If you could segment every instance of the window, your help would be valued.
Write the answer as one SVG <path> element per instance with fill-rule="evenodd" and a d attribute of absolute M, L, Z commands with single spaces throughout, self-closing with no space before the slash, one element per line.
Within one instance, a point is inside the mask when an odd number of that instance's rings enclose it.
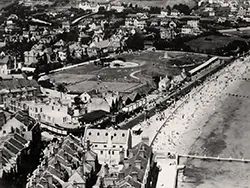
<path fill-rule="evenodd" d="M 54 110 L 54 106 L 52 106 L 52 110 Z"/>
<path fill-rule="evenodd" d="M 108 133 L 104 134 L 107 136 L 108 136 Z"/>
<path fill-rule="evenodd" d="M 110 154 L 110 149 L 108 152 L 109 156 Z"/>
<path fill-rule="evenodd" d="M 98 145 L 95 145 L 95 147 L 98 147 Z"/>
<path fill-rule="evenodd" d="M 91 134 L 91 132 L 89 132 L 89 137 Z"/>
<path fill-rule="evenodd" d="M 116 148 L 116 145 L 113 145 L 113 148 Z"/>
<path fill-rule="evenodd" d="M 122 144 L 121 146 L 120 144 L 120 148 L 123 148 Z"/>
<path fill-rule="evenodd" d="M 114 151 L 112 151 L 112 155 L 114 155 Z"/>
<path fill-rule="evenodd" d="M 116 136 L 116 133 L 114 133 L 114 136 Z"/>
<path fill-rule="evenodd" d="M 104 148 L 108 147 L 106 146 L 108 145 L 104 145 Z"/>
<path fill-rule="evenodd" d="M 122 137 L 125 137 L 125 134 L 123 132 Z"/>
<path fill-rule="evenodd" d="M 67 117 L 63 117 L 63 122 L 66 122 L 67 121 Z"/>
<path fill-rule="evenodd" d="M 103 155 L 103 151 L 101 149 L 100 154 Z"/>
<path fill-rule="evenodd" d="M 35 107 L 35 111 L 37 114 L 38 110 L 37 107 Z"/>
<path fill-rule="evenodd" d="M 99 134 L 101 133 L 97 132 L 97 136 L 101 135 Z"/>

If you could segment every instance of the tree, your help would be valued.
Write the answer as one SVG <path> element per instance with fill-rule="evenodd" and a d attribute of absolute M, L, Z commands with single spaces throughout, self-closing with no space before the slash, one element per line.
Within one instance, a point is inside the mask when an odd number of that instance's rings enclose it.
<path fill-rule="evenodd" d="M 178 10 L 179 12 L 185 14 L 185 15 L 189 15 L 191 12 L 192 10 L 189 8 L 190 7 L 184 4 L 179 3 L 181 4 L 177 5 L 174 5 L 173 8 L 174 9 Z"/>
<path fill-rule="evenodd" d="M 57 91 L 64 93 L 67 92 L 67 89 L 63 83 L 61 83 L 57 85 Z"/>
<path fill-rule="evenodd" d="M 125 42 L 127 46 L 128 49 L 135 50 L 143 50 L 144 48 L 144 41 L 141 35 L 137 33 L 135 33 L 135 34 L 129 37 Z"/>

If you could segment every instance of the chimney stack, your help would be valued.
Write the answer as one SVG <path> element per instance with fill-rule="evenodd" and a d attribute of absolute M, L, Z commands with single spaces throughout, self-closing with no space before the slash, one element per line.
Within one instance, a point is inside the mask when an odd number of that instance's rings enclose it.
<path fill-rule="evenodd" d="M 131 175 L 134 181 L 137 181 L 138 179 L 138 173 L 136 172 L 132 172 Z"/>
<path fill-rule="evenodd" d="M 139 169 L 141 169 L 141 161 L 140 160 L 136 160 L 135 163 L 135 167 Z"/>
<path fill-rule="evenodd" d="M 131 149 L 129 149 L 129 158 L 132 158 L 133 157 L 133 153 Z"/>
<path fill-rule="evenodd" d="M 54 184 L 53 183 L 53 179 L 51 174 L 47 174 L 47 180 L 50 185 Z"/>
<path fill-rule="evenodd" d="M 124 148 L 121 148 L 123 149 L 119 152 L 120 158 L 120 163 L 124 163 Z"/>
<path fill-rule="evenodd" d="M 90 140 L 87 140 L 87 149 L 89 152 L 90 148 Z"/>
<path fill-rule="evenodd" d="M 103 169 L 104 171 L 104 178 L 106 175 L 107 177 L 109 173 L 109 169 L 108 164 L 105 164 Z"/>
<path fill-rule="evenodd" d="M 142 139 L 141 139 L 143 143 L 146 143 L 144 144 L 149 145 L 149 137 L 142 137 Z"/>

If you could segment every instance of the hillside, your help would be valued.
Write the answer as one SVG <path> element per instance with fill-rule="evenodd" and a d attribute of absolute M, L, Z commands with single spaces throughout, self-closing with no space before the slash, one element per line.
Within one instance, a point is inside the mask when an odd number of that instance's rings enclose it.
<path fill-rule="evenodd" d="M 168 5 L 172 7 L 173 6 L 176 4 L 181 4 L 179 3 L 185 4 L 189 6 L 191 8 L 195 6 L 197 4 L 198 0 L 116 0 L 113 2 L 119 2 L 130 3 L 137 4 L 139 6 L 153 6 L 164 7 L 168 6 Z"/>

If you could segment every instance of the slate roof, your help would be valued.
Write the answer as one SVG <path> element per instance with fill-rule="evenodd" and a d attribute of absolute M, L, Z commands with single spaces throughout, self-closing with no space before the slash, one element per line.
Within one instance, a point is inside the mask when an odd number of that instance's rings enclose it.
<path fill-rule="evenodd" d="M 120 130 L 108 129 L 110 130 L 102 129 L 87 129 L 86 134 L 86 140 L 90 140 L 91 143 L 104 143 L 102 144 L 108 143 L 109 137 L 110 135 L 112 138 L 112 143 L 115 144 L 127 144 L 127 142 L 129 135 L 130 134 L 128 130 Z"/>
<path fill-rule="evenodd" d="M 42 166 L 43 171 L 40 177 L 40 182 L 35 186 L 41 186 L 44 178 L 46 179 L 47 172 L 53 176 L 53 183 L 49 188 L 56 187 L 54 180 L 55 180 L 59 183 L 61 187 L 68 188 L 72 187 L 74 183 L 81 185 L 85 184 L 89 176 L 81 173 L 84 172 L 88 174 L 92 174 L 93 167 L 87 162 L 97 158 L 97 154 L 92 151 L 85 151 L 85 160 L 80 156 L 79 152 L 84 151 L 84 149 L 81 143 L 81 140 L 76 137 L 72 135 L 68 135 L 67 137 L 59 139 L 59 142 L 56 144 L 52 144 L 52 148 L 58 147 L 59 151 L 55 154 L 50 156 L 47 160 L 48 160 L 48 167 Z M 68 182 L 63 181 L 62 176 L 63 173 L 67 173 L 69 177 Z M 33 186 L 31 185 L 32 179 L 27 184 L 26 188 L 30 188 Z M 46 161 L 42 161 L 42 165 L 45 165 Z M 37 168 L 32 174 L 36 174 Z M 80 165 L 81 163 L 83 166 L 83 171 Z M 36 177 L 32 176 L 33 180 Z M 72 168 L 75 166 L 76 170 Z"/>
<path fill-rule="evenodd" d="M 143 142 L 141 142 L 128 151 L 133 153 L 133 157 L 132 157 L 125 161 L 125 163 L 129 163 L 129 165 L 127 169 L 124 165 L 124 169 L 120 172 L 123 172 L 125 176 L 125 178 L 124 180 L 120 180 L 119 184 L 121 185 L 123 181 L 124 181 L 133 186 L 137 188 L 140 188 L 143 181 L 147 165 L 148 165 L 148 162 L 152 155 L 152 148 Z M 132 175 L 134 173 L 136 173 L 138 177 L 137 181 L 133 180 Z M 136 166 L 136 162 L 140 162 L 141 167 L 140 169 Z"/>

